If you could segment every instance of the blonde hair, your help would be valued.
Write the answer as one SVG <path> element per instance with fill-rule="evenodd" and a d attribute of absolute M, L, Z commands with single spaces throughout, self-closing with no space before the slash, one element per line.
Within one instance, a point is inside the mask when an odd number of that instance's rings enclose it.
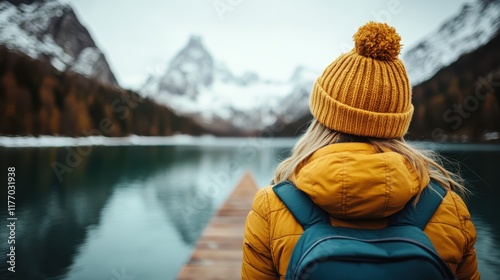
<path fill-rule="evenodd" d="M 331 130 L 323 125 L 314 118 L 307 130 L 299 139 L 293 148 L 290 156 L 279 164 L 275 172 L 273 181 L 275 184 L 287 180 L 296 181 L 295 175 L 311 155 L 317 150 L 330 144 L 346 142 L 364 142 L 368 143 L 374 147 L 375 151 L 382 152 L 389 150 L 400 154 L 412 165 L 420 180 L 428 174 L 430 178 L 438 182 L 447 189 L 459 192 L 462 195 L 469 193 L 463 184 L 464 180 L 459 175 L 449 171 L 443 167 L 443 162 L 444 158 L 432 151 L 428 150 L 420 150 L 407 143 L 403 138 L 387 139 L 363 137 L 350 135 Z"/>

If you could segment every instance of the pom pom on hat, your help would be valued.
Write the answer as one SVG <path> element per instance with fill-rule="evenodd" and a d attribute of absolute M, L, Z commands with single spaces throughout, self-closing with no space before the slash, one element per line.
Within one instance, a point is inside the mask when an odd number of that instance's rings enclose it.
<path fill-rule="evenodd" d="M 396 32 L 395 28 L 390 26 L 385 23 L 377 23 L 371 21 L 359 28 L 357 32 L 353 36 L 355 44 L 355 49 L 358 54 L 367 57 L 382 61 L 392 61 L 396 59 L 400 52 L 401 46 L 400 42 L 401 38 Z"/>

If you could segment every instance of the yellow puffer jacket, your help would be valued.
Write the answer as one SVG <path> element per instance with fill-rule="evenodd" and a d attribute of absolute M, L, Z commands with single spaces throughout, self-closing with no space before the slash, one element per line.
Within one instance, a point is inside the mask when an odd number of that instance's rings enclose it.
<path fill-rule="evenodd" d="M 376 153 L 370 145 L 363 143 L 340 143 L 327 146 L 315 152 L 297 174 L 296 186 L 309 195 L 314 202 L 330 214 L 332 224 L 346 227 L 365 228 L 381 228 L 387 225 L 388 217 L 403 208 L 406 203 L 429 183 L 429 178 L 419 181 L 414 169 L 401 155 L 394 152 Z M 259 190 L 255 197 L 251 210 L 247 217 L 243 249 L 242 279 L 258 280 L 275 279 L 284 279 L 290 257 L 296 243 L 303 231 L 292 215 L 272 190 L 272 185 Z M 440 206 L 424 230 L 441 256 L 455 273 L 458 279 L 479 279 L 475 249 L 476 233 L 467 208 L 462 199 L 455 192 L 448 192 Z"/>

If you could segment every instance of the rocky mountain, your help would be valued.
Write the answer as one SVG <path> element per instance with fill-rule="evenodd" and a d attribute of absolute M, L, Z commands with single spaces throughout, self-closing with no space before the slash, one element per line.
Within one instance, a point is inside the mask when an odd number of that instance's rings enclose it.
<path fill-rule="evenodd" d="M 204 46 L 201 38 L 197 36 L 192 36 L 188 43 L 171 61 L 165 73 L 155 76 L 150 76 L 140 91 L 145 96 L 167 105 L 178 113 L 190 116 L 211 131 L 219 134 L 225 131 L 231 134 L 250 134 L 255 133 L 280 120 L 286 124 L 297 119 L 308 112 L 308 101 L 313 82 L 319 73 L 304 67 L 298 67 L 289 81 L 271 81 L 260 78 L 257 74 L 249 71 L 236 76 L 226 65 L 215 60 Z"/>
<path fill-rule="evenodd" d="M 79 21 L 72 8 L 68 5 L 55 0 L 9 0 L 0 2 L 0 44 L 10 49 L 19 51 L 37 59 L 48 61 L 59 71 L 72 71 L 106 84 L 117 86 L 118 84 L 103 54 L 96 45 L 88 31 Z"/>
<path fill-rule="evenodd" d="M 484 45 L 490 41 L 499 31 L 500 27 L 500 0 L 477 0 L 474 2 L 465 4 L 459 12 L 444 23 L 435 31 L 429 34 L 424 38 L 419 43 L 404 54 L 403 59 L 407 68 L 412 85 L 416 85 L 429 79 L 442 68 L 454 62 L 463 54 L 471 52 Z"/>

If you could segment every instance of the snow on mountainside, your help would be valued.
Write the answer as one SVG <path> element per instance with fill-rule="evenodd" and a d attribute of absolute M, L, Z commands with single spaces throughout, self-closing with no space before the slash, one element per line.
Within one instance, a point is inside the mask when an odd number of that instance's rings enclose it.
<path fill-rule="evenodd" d="M 258 75 L 252 72 L 246 72 L 239 76 L 232 73 L 224 64 L 216 62 L 205 48 L 200 37 L 193 36 L 187 45 L 171 62 L 164 75 L 151 76 L 140 91 L 144 95 L 167 105 L 179 113 L 192 116 L 202 124 L 213 130 L 233 130 L 247 132 L 256 131 L 274 123 L 280 118 L 288 122 L 302 116 L 308 112 L 308 106 L 309 93 L 314 80 L 320 74 L 303 67 L 298 68 L 290 81 L 269 81 L 261 79 Z"/>
<path fill-rule="evenodd" d="M 111 85 L 117 85 L 117 82 L 103 54 L 97 47 L 86 28 L 81 25 L 71 7 L 56 0 L 44 0 L 40 1 L 26 0 L 22 1 L 10 0 L 8 1 L 0 1 L 0 44 L 4 45 L 11 49 L 20 51 L 34 58 L 48 61 L 59 71 L 69 70 Z"/>
<path fill-rule="evenodd" d="M 445 22 L 438 30 L 428 35 L 418 44 L 403 55 L 403 59 L 410 77 L 411 84 L 416 85 L 429 79 L 442 68 L 456 61 L 462 54 L 471 52 L 490 41 L 499 31 L 500 27 L 500 0 L 476 0 L 476 2 L 465 4 L 459 13 Z"/>

